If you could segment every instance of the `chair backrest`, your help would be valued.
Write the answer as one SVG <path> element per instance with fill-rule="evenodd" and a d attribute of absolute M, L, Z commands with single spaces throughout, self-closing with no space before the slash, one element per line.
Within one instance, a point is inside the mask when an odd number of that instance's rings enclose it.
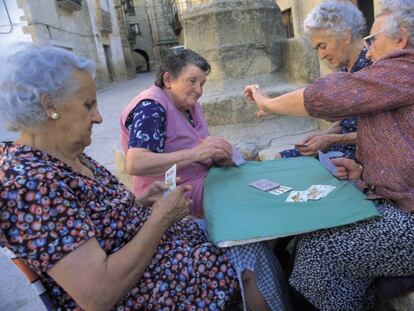
<path fill-rule="evenodd" d="M 25 263 L 22 259 L 17 257 L 12 251 L 5 247 L 0 247 L 0 251 L 14 263 L 21 272 L 22 272 L 29 282 L 34 290 L 42 301 L 48 311 L 57 310 L 53 303 L 41 281 L 38 275 L 33 272 Z"/>

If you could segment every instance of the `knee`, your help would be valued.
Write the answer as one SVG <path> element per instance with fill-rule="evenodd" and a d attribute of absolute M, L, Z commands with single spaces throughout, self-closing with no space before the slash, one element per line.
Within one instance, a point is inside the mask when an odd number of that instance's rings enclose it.
<path fill-rule="evenodd" d="M 242 280 L 243 284 L 248 284 L 255 283 L 256 277 L 255 272 L 249 270 L 245 270 L 242 275 Z"/>

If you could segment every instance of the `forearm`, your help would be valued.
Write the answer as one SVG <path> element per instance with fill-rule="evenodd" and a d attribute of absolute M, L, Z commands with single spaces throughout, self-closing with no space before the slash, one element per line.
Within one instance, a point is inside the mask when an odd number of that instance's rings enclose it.
<path fill-rule="evenodd" d="M 151 215 L 133 239 L 118 251 L 107 256 L 95 238 L 87 241 L 72 252 L 57 262 L 48 272 L 65 291 L 85 310 L 109 310 L 140 279 L 147 268 L 153 256 L 167 225 L 155 216 Z"/>
<path fill-rule="evenodd" d="M 167 153 L 157 153 L 149 151 L 142 152 L 138 153 L 134 153 L 133 149 L 130 149 L 127 154 L 126 165 L 128 174 L 132 175 L 141 176 L 155 176 L 164 174 L 172 165 L 176 164 L 178 169 L 189 165 L 197 161 L 196 155 L 192 149 L 181 150 L 179 151 Z"/>
<path fill-rule="evenodd" d="M 329 135 L 332 136 L 332 143 L 333 145 L 346 144 L 355 144 L 356 142 L 357 133 L 355 132 L 351 132 L 353 133 L 339 134 L 333 134 Z"/>
<path fill-rule="evenodd" d="M 151 216 L 145 223 L 134 238 L 127 244 L 117 252 L 109 256 L 104 264 L 102 285 L 101 290 L 101 297 L 105 297 L 111 306 L 117 301 L 134 285 L 138 282 L 149 265 L 154 255 L 164 233 L 168 226 Z"/>
<path fill-rule="evenodd" d="M 323 131 L 321 132 L 324 134 L 340 134 L 342 130 L 341 126 L 339 121 L 335 121 L 337 122 L 333 122 L 330 127 Z"/>
<path fill-rule="evenodd" d="M 264 101 L 264 105 L 266 109 L 273 113 L 285 115 L 300 116 L 309 116 L 304 106 L 304 96 L 303 98 L 304 89 L 300 89 L 274 98 L 266 98 Z"/>

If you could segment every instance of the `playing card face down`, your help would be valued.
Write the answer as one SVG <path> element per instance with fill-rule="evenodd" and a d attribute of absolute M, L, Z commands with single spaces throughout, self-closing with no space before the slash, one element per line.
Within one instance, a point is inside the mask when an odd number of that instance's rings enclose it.
<path fill-rule="evenodd" d="M 296 149 L 306 147 L 308 147 L 308 145 L 304 144 L 295 144 L 294 147 Z"/>
<path fill-rule="evenodd" d="M 249 186 L 253 187 L 262 191 L 268 191 L 276 188 L 280 186 L 280 184 L 276 182 L 270 180 L 264 179 L 260 179 L 262 180 L 259 180 L 249 183 Z"/>
<path fill-rule="evenodd" d="M 318 155 L 320 163 L 329 171 L 334 175 L 338 174 L 337 173 L 337 169 L 328 156 L 319 150 L 318 151 Z"/>
<path fill-rule="evenodd" d="M 327 157 L 332 158 L 330 159 L 335 158 L 344 157 L 345 154 L 343 152 L 339 151 L 332 151 L 325 153 Z"/>
<path fill-rule="evenodd" d="M 232 149 L 232 160 L 235 166 L 239 166 L 245 163 L 246 162 L 243 157 L 239 150 L 233 146 Z"/>

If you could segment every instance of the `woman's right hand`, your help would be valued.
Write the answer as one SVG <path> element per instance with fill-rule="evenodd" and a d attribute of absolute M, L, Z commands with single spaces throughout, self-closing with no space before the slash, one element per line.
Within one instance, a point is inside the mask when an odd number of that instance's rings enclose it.
<path fill-rule="evenodd" d="M 176 222 L 186 217 L 189 213 L 189 208 L 190 204 L 192 204 L 191 200 L 185 197 L 185 192 L 190 191 L 192 186 L 188 185 L 183 185 L 176 188 L 176 189 L 169 193 L 167 197 L 161 198 L 154 203 L 152 212 L 151 216 L 157 217 L 160 222 L 167 228 Z"/>
<path fill-rule="evenodd" d="M 244 90 L 244 94 L 246 98 L 254 101 L 258 109 L 256 113 L 257 117 L 260 118 L 266 116 L 270 114 L 268 110 L 265 105 L 265 101 L 270 98 L 260 89 L 260 88 L 257 84 L 255 85 L 249 85 L 245 86 Z"/>
<path fill-rule="evenodd" d="M 217 157 L 221 159 L 231 158 L 232 154 L 232 148 L 231 144 L 224 139 L 224 138 L 212 136 L 208 136 L 197 145 L 193 150 L 195 154 L 195 158 L 197 162 L 201 162 L 210 159 L 212 160 Z"/>

